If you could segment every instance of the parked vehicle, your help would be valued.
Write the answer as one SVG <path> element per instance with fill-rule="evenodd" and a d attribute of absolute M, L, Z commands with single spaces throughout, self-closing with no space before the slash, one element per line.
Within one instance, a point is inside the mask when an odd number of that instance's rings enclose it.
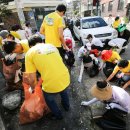
<path fill-rule="evenodd" d="M 118 34 L 116 30 L 113 28 L 109 26 L 108 25 L 104 20 L 104 19 L 99 16 L 95 16 L 93 17 L 86 17 L 79 19 L 77 19 L 74 23 L 74 28 L 73 26 L 74 33 L 77 38 L 78 39 L 79 39 L 82 44 L 85 44 L 87 42 L 86 39 L 86 38 L 88 34 L 92 34 L 95 38 L 99 38 L 100 40 L 104 42 L 106 39 L 110 39 L 117 38 Z"/>

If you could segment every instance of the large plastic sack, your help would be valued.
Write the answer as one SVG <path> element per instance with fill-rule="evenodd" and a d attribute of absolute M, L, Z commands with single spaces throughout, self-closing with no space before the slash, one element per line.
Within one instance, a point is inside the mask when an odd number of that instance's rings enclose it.
<path fill-rule="evenodd" d="M 7 61 L 3 60 L 2 59 L 3 69 L 3 74 L 6 81 L 6 85 L 8 88 L 8 90 L 13 90 L 18 88 L 16 87 L 20 87 L 16 85 L 14 81 L 15 81 L 15 79 L 16 71 L 21 67 L 19 67 L 17 62 L 13 62 L 9 64 L 7 64 Z"/>
<path fill-rule="evenodd" d="M 126 115 L 127 117 L 126 113 L 120 110 L 116 109 L 112 109 L 108 110 L 104 113 L 102 117 L 95 119 L 94 120 L 97 125 L 104 130 L 126 130 Z"/>
<path fill-rule="evenodd" d="M 24 83 L 23 84 L 25 96 L 25 100 L 22 105 L 20 110 L 20 114 L 19 118 L 20 124 L 24 124 L 33 122 L 39 119 L 48 113 L 49 113 L 49 109 L 44 99 L 41 87 L 42 83 L 42 82 L 41 78 L 35 88 L 34 92 L 32 93 L 29 92 L 29 85 L 28 85 Z"/>
<path fill-rule="evenodd" d="M 12 110 L 16 108 L 20 105 L 21 101 L 21 90 L 17 90 L 10 92 L 6 94 L 2 97 L 2 105 L 6 108 L 10 110 Z"/>
<path fill-rule="evenodd" d="M 99 71 L 98 66 L 96 65 L 94 65 L 88 69 L 88 74 L 90 78 L 91 76 L 91 78 L 97 75 L 98 75 Z"/>
<path fill-rule="evenodd" d="M 65 54 L 65 60 L 66 64 L 70 67 L 72 67 L 75 62 L 75 60 L 74 53 L 71 51 L 67 52 Z"/>

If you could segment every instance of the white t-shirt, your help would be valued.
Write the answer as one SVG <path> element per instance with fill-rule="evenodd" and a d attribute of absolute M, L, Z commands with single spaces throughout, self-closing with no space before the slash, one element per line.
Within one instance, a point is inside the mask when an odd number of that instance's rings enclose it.
<path fill-rule="evenodd" d="M 65 28 L 63 32 L 64 38 L 65 39 L 71 39 L 72 41 L 72 48 L 76 47 L 75 46 L 75 42 L 72 35 L 70 30 L 68 29 L 70 28 L 66 28 L 66 30 Z"/>
<path fill-rule="evenodd" d="M 64 29 L 63 33 L 64 37 L 68 37 L 72 38 L 72 36 L 71 31 L 67 28 L 65 29 Z"/>
<path fill-rule="evenodd" d="M 107 23 L 109 26 L 112 26 L 113 22 L 114 22 L 113 18 L 108 18 Z"/>
<path fill-rule="evenodd" d="M 104 46 L 104 42 L 103 44 L 100 39 L 96 38 L 93 38 L 91 44 L 97 46 L 103 47 Z"/>
<path fill-rule="evenodd" d="M 112 86 L 112 95 L 113 97 L 112 102 L 119 104 L 121 106 L 125 109 L 130 113 L 130 96 L 125 90 L 121 88 L 116 86 Z"/>
<path fill-rule="evenodd" d="M 28 27 L 25 27 L 25 30 L 27 34 L 27 38 L 28 37 L 32 36 L 32 29 Z"/>
<path fill-rule="evenodd" d="M 15 31 L 20 35 L 21 39 L 22 40 L 27 39 L 27 35 L 25 30 L 17 30 L 19 31 Z"/>
<path fill-rule="evenodd" d="M 89 43 L 86 44 L 87 49 L 85 48 L 84 47 L 84 46 L 81 47 L 78 52 L 78 57 L 80 58 L 84 55 L 89 51 L 91 50 L 91 44 Z"/>
<path fill-rule="evenodd" d="M 124 43 L 125 41 L 126 43 L 126 40 L 121 38 L 117 38 L 110 40 L 108 43 L 108 45 L 113 46 L 113 47 L 116 46 L 120 48 L 122 48 L 122 47 Z"/>

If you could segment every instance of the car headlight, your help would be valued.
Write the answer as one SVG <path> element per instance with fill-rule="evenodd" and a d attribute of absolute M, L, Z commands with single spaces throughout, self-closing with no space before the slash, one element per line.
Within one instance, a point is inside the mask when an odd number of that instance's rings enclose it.
<path fill-rule="evenodd" d="M 118 33 L 117 30 L 114 30 L 113 33 L 113 37 L 118 37 Z"/>

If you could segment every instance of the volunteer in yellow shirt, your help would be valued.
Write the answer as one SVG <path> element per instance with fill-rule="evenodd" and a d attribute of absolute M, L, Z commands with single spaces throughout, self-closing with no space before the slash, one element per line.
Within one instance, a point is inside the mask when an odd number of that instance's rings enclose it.
<path fill-rule="evenodd" d="M 21 38 L 19 34 L 15 31 L 10 31 L 10 35 L 11 34 L 16 38 L 20 40 L 21 40 Z"/>
<path fill-rule="evenodd" d="M 26 53 L 25 60 L 25 64 L 26 72 L 24 75 L 24 81 L 30 85 L 33 90 L 37 82 L 36 77 L 36 71 L 38 71 L 41 75 L 41 77 L 43 81 L 42 87 L 44 94 L 46 102 L 50 109 L 54 115 L 56 119 L 62 119 L 62 114 L 55 101 L 55 96 L 56 94 L 60 94 L 62 99 L 62 104 L 65 109 L 65 110 L 69 110 L 69 100 L 66 88 L 69 86 L 70 82 L 70 78 L 69 73 L 67 68 L 64 64 L 60 55 L 57 49 L 54 45 L 50 44 L 38 44 L 29 49 L 30 50 Z M 37 43 L 37 40 L 32 36 L 29 41 L 29 45 L 34 42 Z"/>
<path fill-rule="evenodd" d="M 101 53 L 101 58 L 103 62 L 102 63 L 101 67 L 100 67 L 101 69 L 104 65 L 105 64 L 106 64 L 105 68 L 113 68 L 113 70 L 119 59 L 120 60 L 121 59 L 120 55 L 115 51 L 111 50 L 103 50 Z"/>
<path fill-rule="evenodd" d="M 48 43 L 52 44 L 56 47 L 57 47 L 59 51 L 61 56 L 64 57 L 64 51 L 62 47 L 63 45 L 64 49 L 69 50 L 65 43 L 63 35 L 63 30 L 65 26 L 65 25 L 64 21 L 62 17 L 63 17 L 66 11 L 66 6 L 62 4 L 61 4 L 57 6 L 56 11 L 51 13 L 46 16 L 45 17 L 42 24 L 40 29 L 40 33 L 45 35 L 45 43 L 48 44 Z"/>
<path fill-rule="evenodd" d="M 4 50 L 7 54 L 16 53 L 18 54 L 25 53 L 29 50 L 28 40 L 22 40 L 20 41 L 19 42 L 19 43 L 14 42 L 16 41 L 5 41 L 4 45 L 3 46 Z"/>
<path fill-rule="evenodd" d="M 117 73 L 119 74 L 117 75 L 118 79 L 122 79 L 125 83 L 126 82 L 130 80 L 130 61 L 126 60 L 119 60 L 118 64 L 116 65 L 112 73 L 107 79 L 106 81 L 110 81 Z M 122 73 L 118 73 L 120 71 Z"/>
<path fill-rule="evenodd" d="M 11 34 L 16 38 L 20 40 L 21 40 L 21 36 L 15 31 L 19 31 L 18 30 L 20 26 L 16 24 L 12 26 L 11 29 L 10 34 Z"/>
<path fill-rule="evenodd" d="M 118 16 L 115 18 L 115 22 L 114 20 L 112 27 L 113 25 L 113 28 L 117 29 L 118 27 L 121 23 L 121 21 L 119 17 Z"/>
<path fill-rule="evenodd" d="M 103 50 L 101 53 L 101 59 L 105 62 L 110 62 L 114 64 L 118 62 L 117 61 L 121 59 L 121 58 L 118 52 L 110 50 Z"/>

